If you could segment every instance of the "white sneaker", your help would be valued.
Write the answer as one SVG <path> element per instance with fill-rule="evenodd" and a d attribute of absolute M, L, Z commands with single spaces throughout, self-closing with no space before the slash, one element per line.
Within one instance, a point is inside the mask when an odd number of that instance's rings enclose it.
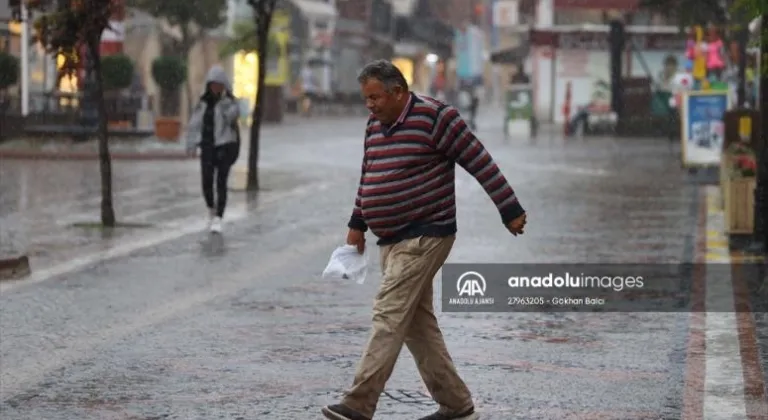
<path fill-rule="evenodd" d="M 212 220 L 210 228 L 210 232 L 215 233 L 221 233 L 222 231 L 222 219 L 219 217 L 214 217 Z"/>
<path fill-rule="evenodd" d="M 210 229 L 212 225 L 213 221 L 216 216 L 216 214 L 215 209 L 209 209 L 209 212 L 208 217 L 206 223 L 206 229 Z"/>

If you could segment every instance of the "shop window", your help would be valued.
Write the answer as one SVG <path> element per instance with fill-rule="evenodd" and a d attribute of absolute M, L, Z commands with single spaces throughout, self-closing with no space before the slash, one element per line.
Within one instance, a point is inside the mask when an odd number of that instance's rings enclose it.
<path fill-rule="evenodd" d="M 557 25 L 571 25 L 594 24 L 598 25 L 605 24 L 610 19 L 623 13 L 623 11 L 612 9 L 573 9 L 555 10 L 554 19 L 554 23 Z"/>
<path fill-rule="evenodd" d="M 652 12 L 645 10 L 639 10 L 632 13 L 630 18 L 632 25 L 645 26 L 657 26 L 676 25 L 676 23 L 668 16 Z"/>
<path fill-rule="evenodd" d="M 628 11 L 616 9 L 577 9 L 564 9 L 555 11 L 554 22 L 557 25 L 605 24 L 611 19 L 625 15 Z M 631 25 L 648 26 L 676 25 L 669 16 L 663 15 L 645 10 L 637 10 L 629 14 Z"/>

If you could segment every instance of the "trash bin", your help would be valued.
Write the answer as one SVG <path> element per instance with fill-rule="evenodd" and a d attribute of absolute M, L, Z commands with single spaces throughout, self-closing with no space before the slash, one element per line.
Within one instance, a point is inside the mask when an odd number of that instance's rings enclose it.
<path fill-rule="evenodd" d="M 532 85 L 528 84 L 512 84 L 507 90 L 505 96 L 505 116 L 504 127 L 506 136 L 517 135 L 529 137 L 532 135 L 533 104 Z"/>

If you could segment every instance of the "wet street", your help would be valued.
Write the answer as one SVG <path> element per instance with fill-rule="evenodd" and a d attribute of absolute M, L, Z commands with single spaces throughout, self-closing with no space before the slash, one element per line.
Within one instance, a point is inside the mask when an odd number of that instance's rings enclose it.
<path fill-rule="evenodd" d="M 371 306 L 379 280 L 377 253 L 371 254 L 372 270 L 364 284 L 320 278 L 332 250 L 343 242 L 359 175 L 364 118 L 267 131 L 261 156 L 263 181 L 268 190 L 256 197 L 231 192 L 229 219 L 222 237 L 202 232 L 204 209 L 198 188 L 198 162 L 115 162 L 117 215 L 155 225 L 110 238 L 74 231 L 66 225 L 98 215 L 98 175 L 96 163 L 2 161 L 0 211 L 3 223 L 14 223 L 32 259 L 33 277 L 0 285 L 0 417 L 13 420 L 320 419 L 320 406 L 335 402 L 350 384 L 370 327 Z M 442 313 L 438 317 L 454 361 L 473 392 L 482 420 L 768 419 L 765 385 L 765 360 L 759 357 L 759 344 L 768 338 L 768 326 L 758 315 L 726 313 Z M 512 237 L 502 225 L 494 206 L 476 181 L 457 167 L 458 237 L 449 261 L 468 263 L 634 263 L 655 264 L 712 261 L 706 238 L 722 217 L 710 209 L 717 195 L 679 167 L 678 145 L 651 139 L 564 139 L 555 135 L 535 139 L 503 138 L 499 117 L 483 119 L 478 132 L 529 212 L 525 236 Z M 378 407 L 377 420 L 415 419 L 435 409 L 405 349 Z M 710 278 L 722 268 L 701 281 L 727 289 L 750 270 L 733 269 L 733 277 Z M 46 249 L 46 241 L 61 244 L 68 235 L 76 238 L 61 250 Z M 439 303 L 439 275 L 434 300 Z"/>

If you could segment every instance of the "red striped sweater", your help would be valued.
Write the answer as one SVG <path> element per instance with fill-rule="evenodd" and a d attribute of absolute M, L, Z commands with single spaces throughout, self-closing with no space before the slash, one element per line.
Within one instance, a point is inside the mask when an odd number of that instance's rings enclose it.
<path fill-rule="evenodd" d="M 495 204 L 505 225 L 524 212 L 514 192 L 488 152 L 467 126 L 456 109 L 432 98 L 412 94 L 410 106 L 403 120 L 389 128 L 385 127 L 374 117 L 370 117 L 367 124 L 361 177 L 352 215 L 348 224 L 350 228 L 365 231 L 369 229 L 379 238 L 378 245 L 389 244 L 420 236 L 447 236 L 457 233 L 455 194 L 455 163 L 459 164 L 479 182 Z"/>

